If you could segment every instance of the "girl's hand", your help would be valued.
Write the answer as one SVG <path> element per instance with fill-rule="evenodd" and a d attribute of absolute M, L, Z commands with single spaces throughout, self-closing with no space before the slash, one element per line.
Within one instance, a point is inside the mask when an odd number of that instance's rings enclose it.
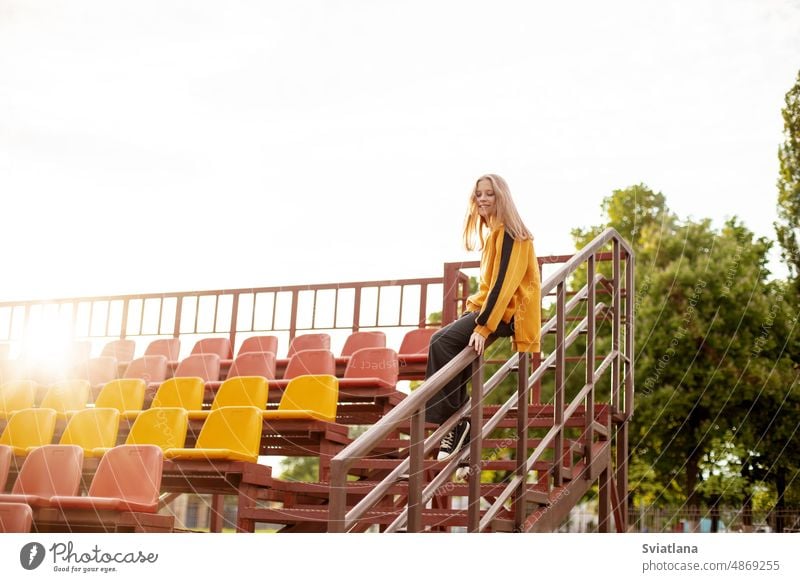
<path fill-rule="evenodd" d="M 477 332 L 473 332 L 470 338 L 468 346 L 474 346 L 476 353 L 479 355 L 483 353 L 485 344 L 485 338 Z"/>

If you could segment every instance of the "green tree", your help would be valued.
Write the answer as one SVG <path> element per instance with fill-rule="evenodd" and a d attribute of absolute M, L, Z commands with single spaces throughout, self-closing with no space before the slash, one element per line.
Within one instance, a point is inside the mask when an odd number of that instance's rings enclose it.
<path fill-rule="evenodd" d="M 746 422 L 753 433 L 763 434 L 765 419 L 747 414 L 757 394 L 777 397 L 785 391 L 790 363 L 785 356 L 787 313 L 776 313 L 766 266 L 771 242 L 755 236 L 735 218 L 716 231 L 709 220 L 681 221 L 668 209 L 664 197 L 641 185 L 616 191 L 602 203 L 608 222 L 588 229 L 573 230 L 578 249 L 609 225 L 614 227 L 632 243 L 637 256 L 636 289 L 636 410 L 631 429 L 632 458 L 631 471 L 634 498 L 641 502 L 664 504 L 676 501 L 676 494 L 690 505 L 744 497 L 742 492 L 720 491 L 727 487 L 743 488 L 741 479 L 730 477 L 730 451 L 741 451 L 745 441 L 726 442 L 725 435 L 737 434 Z M 771 321 L 770 333 L 764 335 L 762 326 Z M 775 365 L 781 372 L 769 374 L 765 370 Z"/>
<path fill-rule="evenodd" d="M 779 148 L 778 154 L 780 166 L 778 184 L 778 220 L 775 225 L 778 240 L 782 248 L 782 255 L 796 281 L 800 272 L 800 108 L 800 72 L 794 86 L 785 95 L 785 106 L 782 111 L 785 141 Z"/>

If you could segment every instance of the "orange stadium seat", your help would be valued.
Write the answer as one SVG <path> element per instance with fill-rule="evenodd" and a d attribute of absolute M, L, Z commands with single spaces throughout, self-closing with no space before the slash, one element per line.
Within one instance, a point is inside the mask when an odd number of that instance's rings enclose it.
<path fill-rule="evenodd" d="M 303 350 L 314 349 L 319 349 L 330 350 L 331 342 L 330 334 L 324 333 L 317 333 L 315 334 L 307 334 L 295 336 L 291 342 L 287 354 L 287 358 L 291 358 L 296 353 Z"/>
<path fill-rule="evenodd" d="M 215 353 L 202 353 L 191 355 L 180 362 L 177 367 L 174 373 L 174 377 L 199 377 L 206 381 L 218 381 L 220 374 L 220 356 Z"/>
<path fill-rule="evenodd" d="M 193 347 L 190 355 L 207 354 L 216 354 L 221 359 L 231 359 L 233 355 L 230 340 L 227 338 L 207 338 L 197 341 Z"/>
<path fill-rule="evenodd" d="M 386 347 L 386 337 L 384 332 L 378 331 L 360 331 L 358 332 L 353 332 L 346 340 L 341 353 L 342 356 L 350 356 L 356 351 L 363 348 L 372 347 Z"/>
<path fill-rule="evenodd" d="M 80 487 L 84 454 L 80 446 L 73 445 L 43 445 L 32 450 L 23 463 L 10 494 L 0 494 L 0 502 L 25 503 L 32 506 L 46 506 L 50 504 L 50 498 L 55 495 L 76 495 Z"/>
<path fill-rule="evenodd" d="M 414 363 L 427 362 L 427 356 L 430 342 L 432 337 L 440 328 L 420 328 L 411 330 L 406 333 L 401 343 L 398 353 L 399 359 L 407 363 Z"/>
<path fill-rule="evenodd" d="M 12 447 L 6 445 L 0 445 L 0 493 L 4 492 L 6 484 L 8 479 L 11 462 L 14 456 Z"/>
<path fill-rule="evenodd" d="M 398 357 L 394 349 L 382 347 L 369 347 L 357 350 L 351 357 L 344 374 L 344 379 L 351 381 L 351 385 L 357 385 L 360 383 L 352 380 L 360 380 L 371 385 L 378 385 L 392 389 L 396 387 L 398 376 Z"/>
<path fill-rule="evenodd" d="M 134 358 L 136 344 L 134 340 L 121 339 L 112 341 L 106 344 L 101 352 L 100 356 L 110 356 L 116 358 L 117 362 L 124 363 L 131 362 Z"/>
<path fill-rule="evenodd" d="M 308 349 L 297 352 L 290 358 L 283 376 L 284 380 L 289 380 L 301 375 L 314 374 L 324 374 L 335 375 L 335 360 L 333 354 L 327 349 Z"/>
<path fill-rule="evenodd" d="M 237 355 L 241 355 L 250 352 L 272 352 L 273 354 L 277 354 L 278 346 L 278 336 L 268 335 L 266 336 L 257 336 L 246 338 L 243 342 L 238 351 Z"/>
<path fill-rule="evenodd" d="M 32 521 L 32 510 L 30 506 L 24 503 L 6 503 L 0 502 L 0 533 L 26 533 L 30 532 Z"/>
<path fill-rule="evenodd" d="M 168 361 L 176 361 L 179 359 L 180 349 L 180 339 L 176 338 L 171 338 L 167 339 L 157 339 L 150 342 L 145 351 L 145 356 L 158 355 L 162 355 L 166 357 Z"/>
<path fill-rule="evenodd" d="M 261 376 L 270 379 L 275 379 L 276 369 L 276 360 L 274 352 L 247 352 L 237 356 L 233 362 L 227 374 L 227 378 L 239 376 Z"/>
<path fill-rule="evenodd" d="M 92 480 L 87 496 L 63 495 L 52 496 L 49 504 L 64 509 L 80 509 L 92 513 L 100 510 L 146 512 L 157 512 L 163 466 L 163 454 L 161 449 L 154 445 L 120 445 L 109 450 L 103 457 Z"/>
<path fill-rule="evenodd" d="M 94 358 L 89 358 L 79 367 L 81 371 L 80 376 L 89 380 L 91 386 L 98 386 L 117 378 L 119 367 L 116 358 L 112 356 L 102 356 Z"/>
<path fill-rule="evenodd" d="M 159 383 L 164 381 L 167 376 L 167 358 L 163 355 L 155 355 L 151 356 L 144 356 L 131 361 L 122 377 L 125 378 L 139 378 L 148 383 Z"/>

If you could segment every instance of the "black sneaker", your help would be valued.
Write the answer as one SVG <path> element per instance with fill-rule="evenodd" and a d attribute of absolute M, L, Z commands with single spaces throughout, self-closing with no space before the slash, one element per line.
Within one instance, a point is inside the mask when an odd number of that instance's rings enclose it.
<path fill-rule="evenodd" d="M 460 451 L 469 438 L 470 423 L 465 419 L 461 419 L 457 424 L 442 440 L 441 442 L 437 460 L 442 461 L 447 459 L 452 455 Z"/>

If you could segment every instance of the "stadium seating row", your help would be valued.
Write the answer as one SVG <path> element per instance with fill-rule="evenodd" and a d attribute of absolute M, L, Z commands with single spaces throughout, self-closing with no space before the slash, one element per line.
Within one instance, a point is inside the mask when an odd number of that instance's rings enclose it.
<path fill-rule="evenodd" d="M 0 493 L 0 532 L 29 532 L 34 519 L 43 526 L 45 522 L 70 531 L 91 527 L 113 532 L 124 520 L 135 529 L 141 529 L 142 514 L 156 514 L 158 507 L 164 459 L 163 451 L 155 445 L 123 445 L 110 449 L 100 462 L 85 496 L 79 495 L 83 468 L 84 450 L 79 446 L 68 444 L 39 446 L 25 458 L 10 494 Z M 151 524 L 158 523 L 161 530 L 171 530 L 174 519 L 171 515 L 151 516 L 146 520 Z M 0 460 L 4 455 L 4 447 L 0 446 Z"/>
<path fill-rule="evenodd" d="M 236 377 L 222 384 L 209 410 L 201 410 L 203 383 L 199 378 L 174 378 L 162 383 L 150 408 L 144 411 L 105 407 L 85 408 L 70 414 L 58 444 L 79 446 L 86 457 L 101 457 L 116 444 L 120 426 L 120 417 L 133 419 L 124 444 L 152 444 L 162 449 L 168 457 L 240 460 L 257 462 L 264 424 L 287 419 L 316 420 L 331 422 L 335 420 L 338 396 L 338 379 L 328 375 L 304 375 L 293 379 L 284 391 L 277 409 L 267 410 L 267 381 L 262 377 Z M 21 457 L 44 445 L 49 445 L 54 438 L 58 413 L 52 408 L 24 408 L 11 415 L 0 437 L 0 444 L 10 448 L 13 455 Z M 144 389 L 140 382 L 117 382 L 109 388 L 118 395 L 108 394 L 109 404 L 119 395 L 116 403 L 126 407 L 134 400 L 122 392 L 127 389 L 141 393 Z M 194 448 L 185 448 L 189 420 L 203 422 Z M 4 460 L 0 456 L 0 470 Z"/>
<path fill-rule="evenodd" d="M 157 383 L 171 376 L 199 376 L 213 382 L 234 375 L 262 375 L 270 379 L 289 378 L 284 371 L 298 352 L 310 350 L 330 350 L 330 335 L 322 333 L 296 336 L 290 344 L 287 358 L 280 359 L 276 357 L 278 338 L 274 336 L 260 336 L 247 338 L 240 347 L 235 360 L 233 360 L 230 341 L 226 338 L 208 338 L 200 340 L 195 344 L 189 357 L 179 362 L 180 340 L 176 338 L 155 340 L 149 344 L 143 357 L 134 358 L 135 342 L 131 340 L 115 340 L 106 345 L 99 357 L 89 358 L 87 352 L 72 369 L 69 376 L 88 380 L 93 387 L 120 377 L 141 377 Z M 425 363 L 433 328 L 411 330 L 405 335 L 400 347 L 399 356 L 404 365 Z M 334 368 L 343 369 L 356 351 L 369 347 L 385 347 L 386 341 L 384 332 L 355 332 L 348 337 L 340 357 L 333 358 Z M 30 371 L 16 361 L 0 359 L 0 383 L 28 378 L 38 378 L 38 370 Z"/>

